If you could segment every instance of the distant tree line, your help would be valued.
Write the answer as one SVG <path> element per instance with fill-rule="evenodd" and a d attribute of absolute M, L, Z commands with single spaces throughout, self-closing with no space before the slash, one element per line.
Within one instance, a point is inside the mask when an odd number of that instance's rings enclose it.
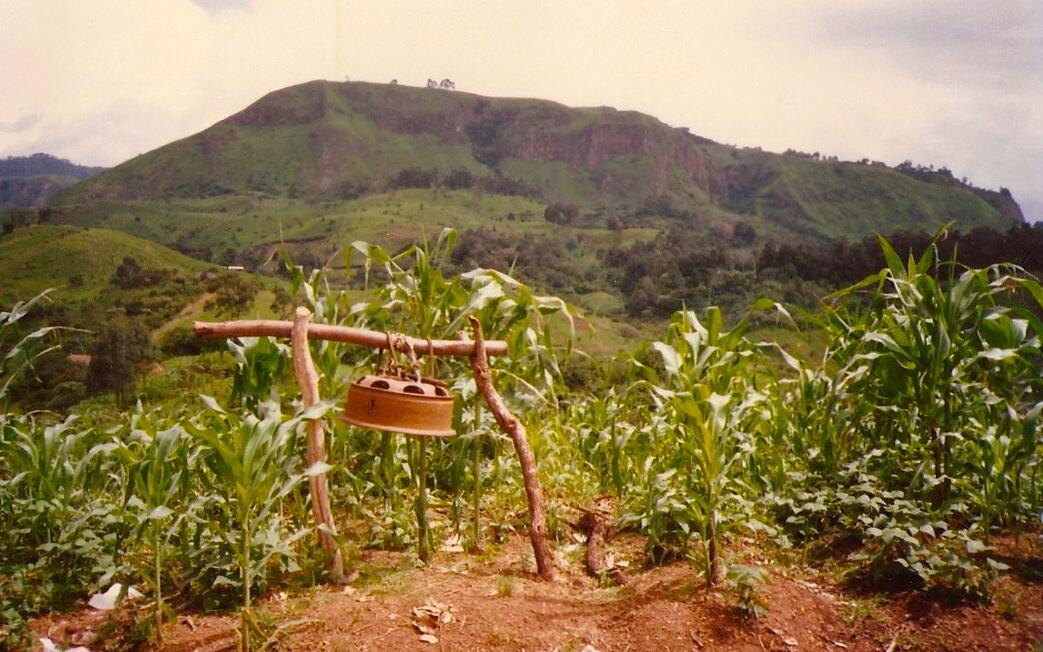
<path fill-rule="evenodd" d="M 852 283 L 880 270 L 885 265 L 877 238 L 867 237 L 855 242 L 839 239 L 820 245 L 796 245 L 767 243 L 762 250 L 757 262 L 757 273 L 780 272 L 805 280 L 824 281 L 837 286 Z M 950 259 L 954 256 L 959 263 L 972 267 L 983 267 L 1000 262 L 1014 263 L 1034 273 L 1043 273 L 1043 226 L 1030 226 L 1020 222 L 1003 232 L 987 227 L 976 228 L 967 232 L 954 230 L 939 242 L 939 251 L 942 258 Z M 918 255 L 930 243 L 932 236 L 924 232 L 899 231 L 887 236 L 899 254 L 906 255 L 911 252 Z"/>
<path fill-rule="evenodd" d="M 735 224 L 730 239 L 723 235 L 693 230 L 681 224 L 660 233 L 653 239 L 599 251 L 603 273 L 599 278 L 622 295 L 625 313 L 634 318 L 663 318 L 684 305 L 697 309 L 707 305 L 720 305 L 740 312 L 759 296 L 771 296 L 812 309 L 823 294 L 858 281 L 886 266 L 877 238 L 870 236 L 854 242 L 843 239 L 796 245 L 767 242 L 759 252 L 748 247 L 758 238 L 755 228 L 745 223 Z M 996 263 L 1010 262 L 1037 274 L 1043 273 L 1043 226 L 1015 225 L 1003 232 L 984 227 L 965 232 L 952 231 L 938 243 L 940 256 L 970 267 L 983 267 Z M 929 245 L 933 236 L 925 232 L 898 231 L 887 236 L 900 255 L 921 254 Z"/>
<path fill-rule="evenodd" d="M 49 223 L 54 213 L 54 209 L 48 207 L 38 208 L 32 208 L 14 207 L 0 211 L 0 233 L 5 235 L 11 233 L 17 228 L 34 224 L 44 224 Z"/>
<path fill-rule="evenodd" d="M 10 156 L 0 159 L 0 177 L 25 177 L 46 175 L 69 176 L 79 179 L 86 178 L 101 173 L 106 168 L 77 165 L 65 159 L 58 158 L 44 153 L 38 153 L 28 156 Z"/>
<path fill-rule="evenodd" d="M 706 303 L 708 283 L 719 270 L 748 270 L 751 266 L 738 260 L 729 253 L 727 244 L 722 236 L 698 232 L 680 224 L 658 233 L 654 239 L 611 248 L 604 252 L 602 259 L 610 284 L 623 295 L 626 313 L 631 317 L 644 318 L 657 318 L 669 315 L 681 305 L 697 306 Z"/>
<path fill-rule="evenodd" d="M 529 197 L 535 199 L 543 199 L 540 189 L 521 180 L 498 173 L 487 175 L 476 175 L 466 168 L 459 168 L 443 173 L 436 169 L 422 169 L 418 167 L 411 167 L 400 170 L 386 181 L 389 189 L 428 188 L 440 188 L 450 190 L 472 190 L 501 195 Z"/>
<path fill-rule="evenodd" d="M 635 213 L 636 217 L 660 216 L 667 218 L 691 223 L 698 219 L 698 216 L 692 211 L 677 207 L 668 195 L 658 195 L 647 198 Z"/>
<path fill-rule="evenodd" d="M 622 298 L 622 311 L 630 318 L 659 320 L 685 305 L 697 310 L 709 305 L 720 305 L 729 313 L 741 314 L 757 297 L 768 296 L 813 310 L 825 294 L 876 273 L 886 265 L 875 236 L 853 241 L 839 239 L 792 244 L 763 241 L 755 226 L 740 220 L 729 231 L 696 228 L 680 218 L 652 239 L 596 249 L 597 264 L 582 261 L 581 253 L 592 249 L 592 239 L 577 227 L 606 227 L 603 215 L 595 225 L 594 212 L 587 213 L 569 203 L 550 203 L 543 217 L 553 224 L 572 227 L 572 231 L 540 236 L 492 226 L 463 231 L 452 260 L 461 270 L 477 266 L 507 268 L 535 284 L 562 293 L 608 292 Z M 966 266 L 979 267 L 1006 261 L 1043 275 L 1043 228 L 1017 224 L 1005 231 L 982 227 L 964 232 L 952 229 L 939 244 L 940 255 Z M 926 232 L 897 231 L 887 236 L 901 256 L 923 253 L 933 238 Z M 671 214 L 671 206 L 657 197 L 644 206 L 649 215 Z M 640 219 L 631 214 L 624 219 L 629 222 Z"/>

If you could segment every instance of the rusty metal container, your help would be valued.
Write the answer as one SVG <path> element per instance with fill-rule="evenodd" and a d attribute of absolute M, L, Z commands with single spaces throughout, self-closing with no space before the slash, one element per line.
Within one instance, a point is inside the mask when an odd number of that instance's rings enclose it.
<path fill-rule="evenodd" d="M 425 378 L 415 379 L 385 375 L 368 375 L 355 382 L 349 387 L 345 410 L 341 416 L 342 420 L 353 425 L 388 432 L 430 437 L 449 437 L 455 435 L 452 425 L 454 399 L 441 382 Z"/>

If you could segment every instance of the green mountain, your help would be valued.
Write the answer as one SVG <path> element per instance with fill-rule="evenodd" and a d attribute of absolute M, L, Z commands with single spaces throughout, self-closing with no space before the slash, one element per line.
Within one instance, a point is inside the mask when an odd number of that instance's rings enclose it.
<path fill-rule="evenodd" d="M 0 208 L 15 207 L 38 208 L 44 206 L 49 199 L 62 188 L 102 172 L 106 168 L 83 166 L 43 153 L 39 153 L 29 156 L 0 158 Z"/>
<path fill-rule="evenodd" d="M 952 220 L 963 226 L 991 226 L 1002 229 L 1024 218 L 1009 192 L 982 190 L 955 179 L 949 172 L 906 165 L 893 168 L 874 162 L 844 162 L 796 152 L 777 154 L 722 145 L 640 113 L 609 108 L 571 108 L 544 100 L 485 97 L 447 90 L 354 82 L 342 83 L 315 81 L 278 90 L 204 131 L 135 158 L 60 193 L 56 203 L 67 205 L 188 200 L 219 196 L 284 197 L 311 202 L 350 201 L 407 185 L 422 185 L 426 173 L 440 180 L 456 170 L 457 178 L 483 181 L 484 192 L 527 195 L 542 204 L 574 204 L 581 215 L 603 222 L 653 215 L 682 220 L 695 229 L 728 233 L 741 221 L 777 238 L 816 239 L 910 228 L 930 231 Z"/>
<path fill-rule="evenodd" d="M 716 303 L 736 315 L 761 295 L 811 307 L 840 280 L 852 254 L 838 237 L 858 245 L 867 234 L 933 230 L 952 221 L 965 233 L 981 225 L 1004 232 L 1024 219 L 1010 192 L 982 190 L 954 177 L 949 171 L 904 164 L 895 168 L 871 161 L 848 162 L 792 151 L 781 154 L 724 146 L 639 113 L 608 108 L 572 108 L 542 100 L 482 97 L 448 90 L 362 83 L 311 82 L 277 91 L 204 131 L 135 158 L 60 192 L 45 210 L 0 213 L 4 228 L 41 222 L 117 230 L 167 246 L 193 258 L 270 273 L 279 268 L 277 250 L 284 245 L 299 264 L 341 266 L 344 245 L 362 238 L 394 249 L 433 237 L 446 226 L 462 231 L 451 262 L 457 270 L 481 266 L 511 270 L 531 284 L 564 297 L 594 314 L 633 322 L 659 319 L 682 305 L 695 308 Z M 804 264 L 828 270 L 821 283 L 800 276 Z"/>

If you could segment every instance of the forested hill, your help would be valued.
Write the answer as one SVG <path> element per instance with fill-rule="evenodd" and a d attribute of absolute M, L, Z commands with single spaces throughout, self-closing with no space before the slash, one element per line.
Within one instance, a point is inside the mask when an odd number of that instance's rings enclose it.
<path fill-rule="evenodd" d="M 107 168 L 80 165 L 73 163 L 66 159 L 59 158 L 45 153 L 37 153 L 29 156 L 12 156 L 0 159 L 0 177 L 62 176 L 81 180 L 99 174 Z"/>
<path fill-rule="evenodd" d="M 0 160 L 0 207 L 42 207 L 50 197 L 63 187 L 98 174 L 106 168 L 77 165 L 69 161 L 43 153 L 38 153 L 28 156 L 7 157 Z"/>
<path fill-rule="evenodd" d="M 314 81 L 272 92 L 245 109 L 199 133 L 137 157 L 61 193 L 59 203 L 177 199 L 243 194 L 321 201 L 350 200 L 403 187 L 473 188 L 492 194 L 528 196 L 543 203 L 574 207 L 571 214 L 611 223 L 651 214 L 677 220 L 698 231 L 729 232 L 741 221 L 762 232 L 802 240 L 909 229 L 932 230 L 951 220 L 964 227 L 989 226 L 1003 230 L 1024 218 L 1009 191 L 982 190 L 954 177 L 949 171 L 907 164 L 894 168 L 872 161 L 850 162 L 792 151 L 782 154 L 720 144 L 643 114 L 606 107 L 572 108 L 544 100 L 484 97 L 450 90 L 366 83 Z"/>

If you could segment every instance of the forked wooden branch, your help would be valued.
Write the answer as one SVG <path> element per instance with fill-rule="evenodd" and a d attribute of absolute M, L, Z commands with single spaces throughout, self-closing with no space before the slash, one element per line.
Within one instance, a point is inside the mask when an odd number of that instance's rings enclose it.
<path fill-rule="evenodd" d="M 311 357 L 308 344 L 309 323 L 312 315 L 307 308 L 297 307 L 291 333 L 291 344 L 294 372 L 302 393 L 303 405 L 305 409 L 319 403 L 318 375 Z M 325 473 L 310 475 L 308 479 L 314 516 L 318 525 L 325 525 L 329 532 L 320 530 L 319 537 L 322 546 L 330 556 L 330 579 L 337 584 L 345 581 L 342 556 L 339 546 L 330 532 L 336 532 L 329 500 L 327 480 Z M 307 424 L 307 462 L 308 466 L 325 461 L 324 430 L 322 419 L 310 419 Z"/>
<path fill-rule="evenodd" d="M 477 388 L 484 398 L 501 429 L 512 439 L 519 459 L 528 503 L 530 519 L 530 537 L 540 578 L 550 581 L 554 579 L 555 571 L 552 554 L 548 543 L 544 501 L 533 455 L 524 426 L 508 409 L 494 386 L 487 358 L 487 351 L 480 322 L 472 316 L 470 320 L 475 348 L 470 358 Z"/>
<path fill-rule="evenodd" d="M 269 320 L 240 320 L 224 322 L 194 322 L 193 331 L 197 337 L 210 338 L 259 337 L 264 336 L 290 338 L 294 323 L 289 321 Z M 386 333 L 359 328 L 318 324 L 308 324 L 307 337 L 313 339 L 347 342 L 382 349 L 388 348 L 388 337 Z M 402 352 L 408 352 L 411 348 L 418 355 L 439 355 L 470 356 L 474 351 L 475 342 L 466 340 L 430 340 L 410 337 L 396 338 L 395 346 Z M 486 355 L 501 356 L 508 353 L 507 343 L 499 340 L 485 342 Z"/>
<path fill-rule="evenodd" d="M 544 501 L 531 448 L 523 425 L 507 408 L 494 386 L 488 364 L 488 356 L 508 354 L 507 343 L 501 340 L 485 341 L 478 319 L 470 318 L 474 340 L 429 340 L 410 337 L 391 338 L 385 333 L 357 328 L 316 324 L 310 324 L 311 313 L 305 308 L 298 307 L 293 322 L 273 320 L 246 320 L 226 322 L 195 322 L 192 327 L 196 336 L 208 338 L 259 337 L 265 336 L 291 338 L 295 374 L 302 391 L 304 406 L 309 407 L 319 401 L 318 378 L 308 347 L 308 338 L 344 342 L 385 349 L 392 345 L 405 353 L 411 349 L 418 355 L 452 355 L 469 357 L 477 386 L 502 430 L 510 436 L 519 458 L 530 514 L 530 535 L 539 575 L 546 580 L 553 580 L 555 572 L 551 551 L 548 543 Z M 316 521 L 336 533 L 329 502 L 326 474 L 316 474 L 308 479 Z M 307 459 L 309 465 L 325 460 L 323 423 L 317 419 L 308 423 Z M 330 564 L 331 580 L 344 581 L 342 556 L 335 540 L 329 533 L 320 531 L 321 544 L 331 555 Z"/>

